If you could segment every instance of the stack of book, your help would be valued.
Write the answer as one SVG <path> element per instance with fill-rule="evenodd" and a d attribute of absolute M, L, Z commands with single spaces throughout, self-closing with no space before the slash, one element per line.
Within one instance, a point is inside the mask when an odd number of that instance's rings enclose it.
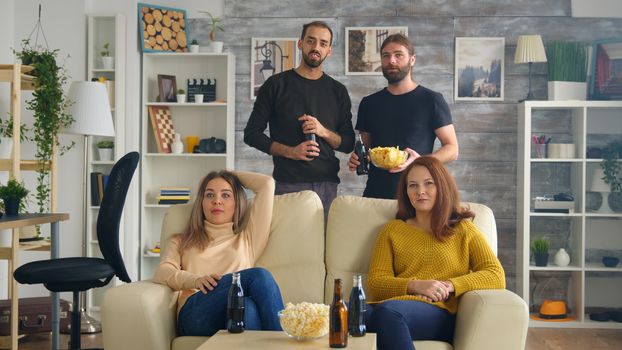
<path fill-rule="evenodd" d="M 180 204 L 187 203 L 190 198 L 190 188 L 184 187 L 160 187 L 160 194 L 157 198 L 158 200 L 158 204 Z"/>
<path fill-rule="evenodd" d="M 108 181 L 109 175 L 98 172 L 93 172 L 90 174 L 91 190 L 91 200 L 93 206 L 100 206 L 104 193 L 104 191 Z"/>

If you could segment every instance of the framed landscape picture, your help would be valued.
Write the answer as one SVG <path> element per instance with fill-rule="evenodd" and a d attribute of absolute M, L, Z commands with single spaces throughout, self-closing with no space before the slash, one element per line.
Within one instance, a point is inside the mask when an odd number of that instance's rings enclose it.
<path fill-rule="evenodd" d="M 256 97 L 259 89 L 268 78 L 273 75 L 287 70 L 295 68 L 300 59 L 300 51 L 297 47 L 297 42 L 298 38 L 251 38 L 251 78 L 250 97 L 253 101 Z"/>
<path fill-rule="evenodd" d="M 501 37 L 457 37 L 455 44 L 455 54 L 454 97 L 454 101 L 503 101 L 504 97 L 504 64 L 505 38 Z"/>
<path fill-rule="evenodd" d="M 400 33 L 408 36 L 408 27 L 345 27 L 345 75 L 382 75 L 380 51 L 382 43 L 389 35 Z"/>
<path fill-rule="evenodd" d="M 187 34 L 186 30 L 187 26 L 187 19 L 186 10 L 159 6 L 142 3 L 138 3 L 138 14 L 139 40 L 142 52 L 158 52 L 162 51 L 181 52 L 188 52 Z"/>
<path fill-rule="evenodd" d="M 598 40 L 593 43 L 590 85 L 589 90 L 590 99 L 597 100 L 622 100 L 622 38 L 614 39 Z"/>

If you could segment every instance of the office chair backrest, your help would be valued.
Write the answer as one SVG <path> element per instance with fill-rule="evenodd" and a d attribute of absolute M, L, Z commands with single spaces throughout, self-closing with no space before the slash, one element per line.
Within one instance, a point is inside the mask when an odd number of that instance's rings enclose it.
<path fill-rule="evenodd" d="M 119 231 L 120 221 L 123 210 L 126 197 L 131 180 L 139 160 L 139 154 L 136 152 L 130 152 L 117 161 L 111 170 L 101 203 L 97 220 L 97 237 L 99 242 L 99 246 L 105 260 L 113 266 L 118 277 L 124 282 L 131 282 L 130 278 L 126 270 L 119 246 Z"/>

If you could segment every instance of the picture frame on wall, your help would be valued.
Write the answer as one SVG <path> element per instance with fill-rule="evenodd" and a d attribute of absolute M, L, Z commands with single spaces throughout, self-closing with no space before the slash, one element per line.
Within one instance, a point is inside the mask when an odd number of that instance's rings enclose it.
<path fill-rule="evenodd" d="M 186 10 L 142 3 L 138 3 L 138 24 L 139 40 L 142 52 L 160 52 L 164 51 L 175 52 L 188 52 L 187 19 Z"/>
<path fill-rule="evenodd" d="M 455 63 L 454 86 L 454 101 L 504 101 L 504 73 L 505 37 L 455 37 Z"/>
<path fill-rule="evenodd" d="M 300 51 L 297 47 L 298 38 L 268 38 L 263 37 L 259 38 L 251 38 L 250 67 L 251 67 L 250 92 L 251 101 L 255 99 L 260 88 L 263 84 L 270 76 L 295 68 L 300 60 Z"/>
<path fill-rule="evenodd" d="M 383 41 L 390 35 L 400 33 L 408 37 L 408 27 L 404 26 L 388 26 L 384 27 L 345 27 L 345 75 L 382 75 L 380 49 Z"/>
<path fill-rule="evenodd" d="M 593 42 L 590 85 L 589 88 L 589 99 L 596 100 L 622 100 L 622 38 L 608 39 L 598 40 Z"/>
<path fill-rule="evenodd" d="M 158 82 L 159 102 L 177 102 L 176 94 L 177 90 L 176 77 L 172 75 L 164 75 L 158 74 L 157 78 Z"/>

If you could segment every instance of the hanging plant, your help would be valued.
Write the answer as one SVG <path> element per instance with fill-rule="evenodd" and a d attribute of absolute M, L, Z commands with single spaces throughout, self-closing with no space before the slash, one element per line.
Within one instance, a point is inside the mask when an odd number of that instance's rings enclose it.
<path fill-rule="evenodd" d="M 58 134 L 60 130 L 71 125 L 74 120 L 67 112 L 69 104 L 64 95 L 63 86 L 68 80 L 67 73 L 63 66 L 58 66 L 56 60 L 59 50 L 51 50 L 46 48 L 30 46 L 29 40 L 23 40 L 21 51 L 13 51 L 19 60 L 24 64 L 35 67 L 31 74 L 34 76 L 35 87 L 32 99 L 26 102 L 26 109 L 34 112 L 33 138 L 37 147 L 35 156 L 38 162 L 36 200 L 39 212 L 49 212 L 50 186 L 50 177 L 48 164 L 52 161 L 54 150 L 57 146 L 61 155 L 73 147 L 75 143 L 73 142 L 68 145 L 61 146 L 58 139 Z"/>

